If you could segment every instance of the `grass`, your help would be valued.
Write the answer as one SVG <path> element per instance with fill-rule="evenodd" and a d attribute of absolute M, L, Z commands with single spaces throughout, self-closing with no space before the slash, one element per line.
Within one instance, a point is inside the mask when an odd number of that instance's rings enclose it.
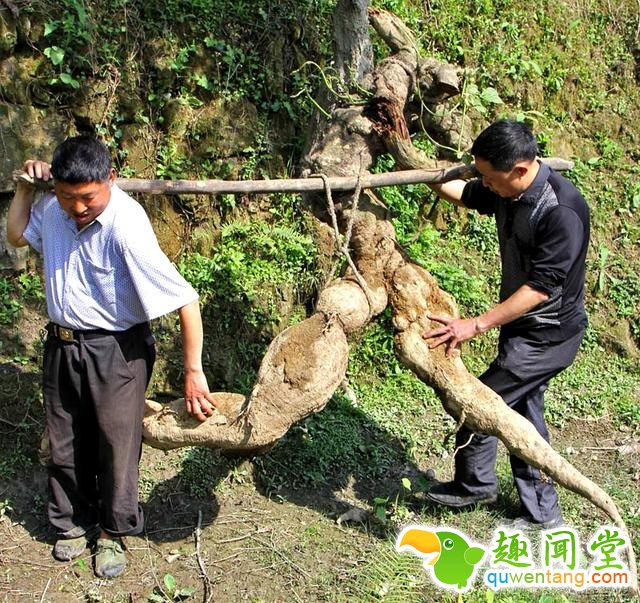
<path fill-rule="evenodd" d="M 480 508 L 457 512 L 411 504 L 412 513 L 399 524 L 390 522 L 387 530 L 388 540 L 383 538 L 373 544 L 367 555 L 367 562 L 353 574 L 353 579 L 344 595 L 344 600 L 355 601 L 456 601 L 482 602 L 487 601 L 529 602 L 550 601 L 595 601 L 602 602 L 627 600 L 612 591 L 589 591 L 580 595 L 554 589 L 537 589 L 530 591 L 522 589 L 505 590 L 495 593 L 482 584 L 482 577 L 489 566 L 484 558 L 472 589 L 460 598 L 452 593 L 436 588 L 427 571 L 421 567 L 420 561 L 411 555 L 399 554 L 394 551 L 394 542 L 399 528 L 410 523 L 428 526 L 435 530 L 455 527 L 480 545 L 485 547 L 491 556 L 496 552 L 491 536 L 501 520 L 517 512 L 517 497 L 513 491 L 506 455 L 501 452 L 498 463 L 499 486 L 502 497 L 496 508 Z M 571 526 L 578 530 L 581 541 L 585 542 L 592 537 L 602 524 L 601 518 L 585 513 L 581 498 L 562 490 L 559 494 L 565 518 Z M 604 484 L 620 503 L 624 514 L 634 511 L 628 506 L 633 496 L 628 485 L 617 488 L 610 483 Z M 530 537 L 532 547 L 530 560 L 539 567 L 537 553 L 541 545 L 540 536 L 535 534 Z M 581 560 L 579 567 L 587 568 L 592 558 L 588 556 Z M 628 519 L 628 525 L 632 530 L 636 529 L 637 521 Z"/>
<path fill-rule="evenodd" d="M 593 418 L 608 416 L 615 425 L 637 425 L 640 418 L 640 408 L 638 404 L 638 362 L 611 355 L 608 351 L 597 345 L 585 344 L 575 363 L 554 380 L 546 396 L 546 415 L 551 424 L 562 426 L 566 421 L 576 417 Z"/>

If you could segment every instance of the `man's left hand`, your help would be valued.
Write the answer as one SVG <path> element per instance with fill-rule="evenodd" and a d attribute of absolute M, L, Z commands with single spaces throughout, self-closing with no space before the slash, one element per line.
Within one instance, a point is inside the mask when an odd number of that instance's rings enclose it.
<path fill-rule="evenodd" d="M 193 370 L 186 373 L 184 387 L 184 396 L 186 409 L 188 413 L 193 415 L 200 421 L 205 421 L 207 417 L 213 415 L 214 409 L 217 405 L 213 396 L 209 391 L 209 389 L 206 377 L 202 371 Z"/>
<path fill-rule="evenodd" d="M 430 350 L 446 343 L 446 356 L 450 357 L 459 344 L 474 337 L 480 332 L 476 318 L 462 319 L 458 319 L 442 316 L 427 315 L 430 320 L 440 323 L 442 326 L 432 330 L 424 332 L 421 336 L 425 339 L 429 339 L 438 338 L 429 344 Z"/>

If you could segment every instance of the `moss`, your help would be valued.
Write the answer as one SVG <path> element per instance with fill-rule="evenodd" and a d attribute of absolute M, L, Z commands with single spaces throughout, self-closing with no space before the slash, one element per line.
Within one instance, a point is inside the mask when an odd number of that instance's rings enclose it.
<path fill-rule="evenodd" d="M 0 56 L 9 54 L 16 46 L 18 36 L 17 33 L 16 20 L 6 7 L 0 7 Z"/>
<path fill-rule="evenodd" d="M 18 104 L 27 105 L 39 99 L 33 97 L 32 90 L 34 82 L 42 66 L 43 59 L 32 55 L 13 54 L 0 63 L 0 95 L 7 102 Z"/>
<path fill-rule="evenodd" d="M 13 170 L 22 164 L 26 158 L 38 158 L 47 159 L 51 157 L 54 147 L 67 136 L 69 129 L 68 122 L 50 110 L 39 110 L 31 106 L 0 103 L 0 138 L 3 142 L 3 153 L 0 163 L 0 190 L 13 190 L 13 184 L 11 178 Z"/>

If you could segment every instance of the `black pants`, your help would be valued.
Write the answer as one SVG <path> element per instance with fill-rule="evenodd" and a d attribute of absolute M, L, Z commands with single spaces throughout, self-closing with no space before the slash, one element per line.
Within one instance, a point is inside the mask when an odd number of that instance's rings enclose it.
<path fill-rule="evenodd" d="M 145 392 L 155 360 L 155 341 L 147 323 L 116 334 L 77 334 L 74 341 L 63 341 L 51 334 L 46 342 L 43 365 L 43 385 L 44 403 L 51 448 L 49 479 L 51 498 L 48 507 L 49 520 L 61 537 L 76 537 L 97 524 L 110 535 L 117 536 L 141 533 L 143 526 L 143 514 L 138 499 L 138 467 L 141 451 Z"/>
<path fill-rule="evenodd" d="M 566 341 L 555 343 L 539 342 L 526 337 L 500 334 L 498 356 L 479 379 L 504 399 L 509 406 L 529 420 L 543 437 L 548 441 L 549 435 L 544 419 L 544 394 L 549 380 L 573 362 L 583 336 L 583 330 Z M 455 482 L 472 494 L 494 494 L 497 490 L 497 480 L 495 472 L 497 441 L 496 437 L 474 434 L 463 426 L 456 435 L 456 447 L 463 447 L 458 450 L 455 461 Z M 557 495 L 551 479 L 511 454 L 510 460 L 515 482 L 521 501 L 521 513 L 537 522 L 545 522 L 561 517 Z M 471 438 L 470 444 L 464 446 Z"/>

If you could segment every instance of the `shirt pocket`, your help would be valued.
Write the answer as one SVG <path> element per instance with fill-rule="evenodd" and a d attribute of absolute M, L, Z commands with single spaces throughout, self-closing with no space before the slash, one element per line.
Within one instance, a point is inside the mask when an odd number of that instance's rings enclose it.
<path fill-rule="evenodd" d="M 89 293 L 96 303 L 105 309 L 111 311 L 115 308 L 116 302 L 115 277 L 115 269 L 112 267 L 107 267 L 101 266 L 90 260 L 85 260 L 87 268 L 85 272 Z"/>

